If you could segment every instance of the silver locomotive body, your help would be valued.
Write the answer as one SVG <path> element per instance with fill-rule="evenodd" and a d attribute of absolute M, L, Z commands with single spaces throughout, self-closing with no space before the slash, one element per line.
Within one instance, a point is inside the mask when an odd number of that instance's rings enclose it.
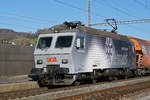
<path fill-rule="evenodd" d="M 89 31 L 93 29 L 82 26 L 82 28 L 76 30 L 72 32 L 73 31 L 62 32 L 58 33 L 44 34 L 39 35 L 39 37 L 37 45 L 34 53 L 35 57 L 35 61 L 36 69 L 38 69 L 40 78 L 39 79 L 40 83 L 44 84 L 45 85 L 67 85 L 75 83 L 76 81 L 91 80 L 96 80 L 103 76 L 109 76 L 124 75 L 132 73 L 136 70 L 136 60 L 135 55 L 134 44 L 130 41 L 124 36 L 121 36 L 116 34 L 110 33 L 103 31 Z"/>

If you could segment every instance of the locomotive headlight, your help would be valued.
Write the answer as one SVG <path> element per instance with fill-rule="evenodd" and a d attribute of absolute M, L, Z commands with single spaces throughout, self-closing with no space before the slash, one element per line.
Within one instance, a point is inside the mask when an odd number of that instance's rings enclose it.
<path fill-rule="evenodd" d="M 43 60 L 37 60 L 37 64 L 43 64 Z"/>
<path fill-rule="evenodd" d="M 67 64 L 68 63 L 68 59 L 62 59 L 62 64 Z"/>

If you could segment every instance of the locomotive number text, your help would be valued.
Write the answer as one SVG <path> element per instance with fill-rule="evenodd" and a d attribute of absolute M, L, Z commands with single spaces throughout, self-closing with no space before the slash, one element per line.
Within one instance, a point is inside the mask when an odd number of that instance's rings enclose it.
<path fill-rule="evenodd" d="M 57 58 L 55 57 L 47 57 L 47 62 L 57 62 Z"/>

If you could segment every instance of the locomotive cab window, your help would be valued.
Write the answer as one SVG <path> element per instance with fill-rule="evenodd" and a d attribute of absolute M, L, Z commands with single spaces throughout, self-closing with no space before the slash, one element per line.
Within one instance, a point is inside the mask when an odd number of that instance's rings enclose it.
<path fill-rule="evenodd" d="M 38 42 L 37 48 L 41 49 L 50 48 L 52 40 L 52 37 L 41 37 Z"/>
<path fill-rule="evenodd" d="M 64 48 L 71 47 L 73 36 L 59 36 L 57 39 L 55 48 Z"/>
<path fill-rule="evenodd" d="M 76 43 L 75 45 L 77 49 L 81 49 L 85 48 L 85 41 L 84 37 L 77 37 L 76 40 L 75 44 Z"/>

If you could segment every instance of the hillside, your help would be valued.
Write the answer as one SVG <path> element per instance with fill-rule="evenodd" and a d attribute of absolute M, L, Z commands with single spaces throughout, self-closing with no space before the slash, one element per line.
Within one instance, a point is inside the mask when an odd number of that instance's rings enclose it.
<path fill-rule="evenodd" d="M 8 29 L 0 29 L 0 43 L 5 44 L 11 43 L 11 45 L 13 41 L 13 44 L 20 45 L 27 45 L 34 44 L 34 42 L 37 38 L 37 35 L 29 33 L 21 32 L 15 32 L 14 30 Z"/>
<path fill-rule="evenodd" d="M 22 32 L 16 32 L 10 29 L 0 29 L 0 40 L 12 40 L 18 38 L 24 38 L 22 37 L 27 38 L 33 39 L 34 37 L 35 39 L 35 35 L 33 34 Z"/>

